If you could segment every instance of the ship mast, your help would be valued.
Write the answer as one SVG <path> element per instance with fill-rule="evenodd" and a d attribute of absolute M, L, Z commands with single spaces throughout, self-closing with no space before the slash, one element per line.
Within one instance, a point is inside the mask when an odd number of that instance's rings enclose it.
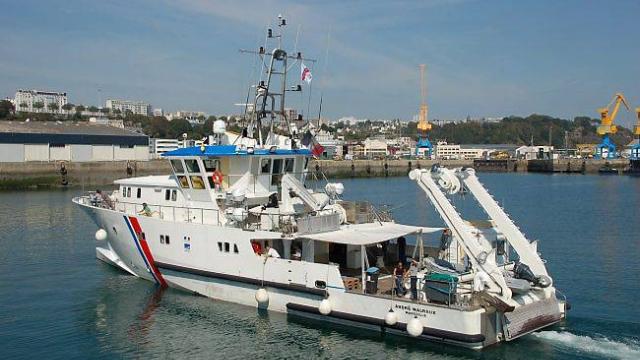
<path fill-rule="evenodd" d="M 303 61 L 313 62 L 317 60 L 303 58 L 301 51 L 292 56 L 283 49 L 283 30 L 287 23 L 283 16 L 278 15 L 278 33 L 274 34 L 273 29 L 267 29 L 267 42 L 277 40 L 277 44 L 270 53 L 261 45 L 257 51 L 251 50 L 240 50 L 240 52 L 258 55 L 261 63 L 261 70 L 265 71 L 266 79 L 259 82 L 255 87 L 255 96 L 252 104 L 246 104 L 253 107 L 247 111 L 250 116 L 246 134 L 251 138 L 257 138 L 258 145 L 263 147 L 277 145 L 275 130 L 276 125 L 284 125 L 288 134 L 291 136 L 291 122 L 296 119 L 289 119 L 285 107 L 286 91 L 302 92 L 302 87 L 299 83 L 289 88 L 287 88 L 287 71 L 296 64 Z M 263 131 L 265 126 L 270 130 L 265 138 Z M 293 59 L 292 65 L 288 66 L 288 59 Z"/>

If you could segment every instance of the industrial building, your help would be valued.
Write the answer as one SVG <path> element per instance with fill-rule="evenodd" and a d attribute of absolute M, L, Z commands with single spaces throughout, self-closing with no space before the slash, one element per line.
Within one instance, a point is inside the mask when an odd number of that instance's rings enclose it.
<path fill-rule="evenodd" d="M 144 161 L 149 160 L 149 138 L 145 135 L 105 125 L 83 122 L 27 122 L 1 121 L 0 126 L 0 162 L 22 162 L 39 161 L 43 162 L 56 161 L 83 162 L 112 161 Z"/>

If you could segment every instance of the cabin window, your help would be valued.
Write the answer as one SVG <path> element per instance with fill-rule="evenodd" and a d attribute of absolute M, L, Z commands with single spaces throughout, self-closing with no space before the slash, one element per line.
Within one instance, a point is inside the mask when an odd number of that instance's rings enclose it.
<path fill-rule="evenodd" d="M 280 183 L 283 161 L 282 159 L 274 159 L 273 162 L 273 166 L 272 173 L 273 175 L 271 179 L 271 184 L 272 186 L 276 186 Z"/>
<path fill-rule="evenodd" d="M 233 249 L 234 253 L 238 254 L 239 252 L 237 245 L 238 244 L 234 244 L 234 245 Z"/>
<path fill-rule="evenodd" d="M 274 174 L 278 174 L 282 172 L 282 166 L 283 160 L 281 159 L 274 159 L 273 162 L 273 168 L 272 173 Z"/>
<path fill-rule="evenodd" d="M 165 200 L 168 201 L 170 200 L 171 192 L 171 190 L 167 189 L 165 191 Z"/>
<path fill-rule="evenodd" d="M 229 252 L 230 250 L 230 243 L 226 242 L 224 244 L 224 250 L 225 252 Z"/>
<path fill-rule="evenodd" d="M 188 180 L 186 176 L 178 176 L 178 178 L 181 188 L 189 188 L 189 185 Z"/>
<path fill-rule="evenodd" d="M 131 187 L 127 187 L 127 192 L 126 197 L 131 197 Z"/>
<path fill-rule="evenodd" d="M 181 160 L 174 159 L 170 161 L 175 173 L 184 173 L 184 168 Z"/>
<path fill-rule="evenodd" d="M 307 169 L 309 161 L 309 158 L 305 158 L 303 170 Z"/>
<path fill-rule="evenodd" d="M 166 245 L 170 244 L 170 239 L 169 235 L 165 235 L 165 244 L 168 244 Z"/>
<path fill-rule="evenodd" d="M 205 159 L 203 161 L 205 169 L 208 172 L 212 172 L 217 169 L 219 169 L 219 160 L 217 159 Z"/>
<path fill-rule="evenodd" d="M 165 243 L 165 237 L 164 235 L 160 235 L 160 243 L 163 244 Z"/>
<path fill-rule="evenodd" d="M 205 189 L 205 183 L 202 177 L 198 176 L 191 176 L 191 181 L 193 189 Z"/>
<path fill-rule="evenodd" d="M 263 158 L 262 160 L 261 158 L 261 173 L 264 174 L 269 174 L 271 169 L 271 161 L 272 160 Z"/>
<path fill-rule="evenodd" d="M 188 172 L 193 173 L 200 173 L 201 171 L 199 166 L 197 160 L 185 160 L 185 165 Z"/>
<path fill-rule="evenodd" d="M 177 201 L 177 190 L 172 190 L 171 195 L 171 200 L 173 201 Z"/>
<path fill-rule="evenodd" d="M 223 246 L 222 242 L 218 242 L 217 245 L 218 243 L 218 248 L 220 252 L 223 250 Z"/>
<path fill-rule="evenodd" d="M 294 159 L 292 158 L 286 158 L 284 164 L 285 164 L 284 169 L 284 173 L 293 173 L 294 169 Z"/>
<path fill-rule="evenodd" d="M 137 188 L 137 192 L 136 196 L 137 198 L 141 198 L 141 188 Z"/>
<path fill-rule="evenodd" d="M 207 178 L 209 185 L 211 189 L 215 189 L 216 188 L 216 184 L 214 183 L 213 178 L 212 176 L 207 176 Z"/>

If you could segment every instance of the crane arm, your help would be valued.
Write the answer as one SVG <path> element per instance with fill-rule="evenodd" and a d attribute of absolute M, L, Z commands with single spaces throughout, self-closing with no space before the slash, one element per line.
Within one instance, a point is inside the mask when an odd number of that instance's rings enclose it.
<path fill-rule="evenodd" d="M 614 124 L 615 119 L 617 115 L 621 104 L 622 104 L 629 110 L 628 104 L 623 94 L 621 93 L 616 93 L 614 97 L 610 103 L 604 108 L 599 109 L 601 117 L 601 124 L 597 130 L 598 134 L 602 135 L 609 134 L 613 134 L 617 132 L 617 128 Z M 608 112 L 613 104 L 613 111 Z"/>
<path fill-rule="evenodd" d="M 615 105 L 613 110 L 610 116 L 610 125 L 613 124 L 619 110 L 621 102 L 625 106 L 627 110 L 631 110 L 630 109 L 627 102 L 622 93 L 618 93 L 615 97 Z"/>

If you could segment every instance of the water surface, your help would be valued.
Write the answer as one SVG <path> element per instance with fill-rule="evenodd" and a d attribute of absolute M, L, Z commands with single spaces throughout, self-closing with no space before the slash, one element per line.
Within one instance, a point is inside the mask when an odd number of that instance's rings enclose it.
<path fill-rule="evenodd" d="M 235 359 L 248 358 L 341 358 L 456 359 L 477 358 L 490 359 L 523 358 L 596 359 L 605 358 L 640 359 L 640 310 L 636 304 L 640 294 L 640 241 L 636 207 L 640 202 L 640 178 L 620 176 L 505 174 L 480 174 L 481 179 L 531 239 L 539 239 L 539 247 L 558 288 L 564 292 L 573 306 L 567 321 L 553 328 L 479 352 L 426 343 L 415 344 L 411 340 L 328 325 L 297 321 L 278 313 L 258 314 L 256 309 L 212 300 L 173 290 L 160 290 L 152 283 L 131 277 L 95 259 L 94 224 L 69 201 L 76 191 L 19 192 L 0 192 L 0 359 L 151 358 Z M 440 220 L 418 186 L 406 178 L 344 179 L 347 199 L 368 199 L 375 203 L 392 205 L 397 221 L 412 224 L 441 225 Z M 468 200 L 456 199 L 456 206 L 463 213 L 478 217 Z"/>

